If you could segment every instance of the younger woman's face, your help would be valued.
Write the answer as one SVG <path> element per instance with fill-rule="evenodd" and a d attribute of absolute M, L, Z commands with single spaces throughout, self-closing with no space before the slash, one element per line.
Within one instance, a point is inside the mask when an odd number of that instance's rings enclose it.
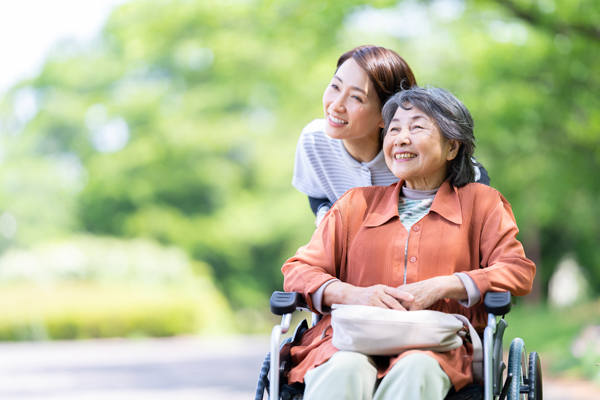
<path fill-rule="evenodd" d="M 329 137 L 336 139 L 359 139 L 380 134 L 380 128 L 384 127 L 381 111 L 382 106 L 373 84 L 364 69 L 359 66 L 354 59 L 350 58 L 341 65 L 323 95 L 323 101 L 326 123 L 326 132 Z"/>

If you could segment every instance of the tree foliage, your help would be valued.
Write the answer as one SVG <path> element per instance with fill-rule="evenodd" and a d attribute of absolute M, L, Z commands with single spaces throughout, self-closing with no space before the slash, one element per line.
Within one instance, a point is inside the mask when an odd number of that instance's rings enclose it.
<path fill-rule="evenodd" d="M 303 125 L 322 115 L 321 96 L 341 53 L 357 45 L 371 43 L 393 48 L 407 59 L 421 84 L 430 83 L 449 88 L 463 99 L 475 118 L 478 142 L 476 154 L 491 174 L 492 182 L 512 203 L 526 248 L 532 254 L 540 253 L 541 283 L 547 282 L 555 263 L 564 253 L 574 252 L 600 288 L 600 255 L 595 248 L 600 239 L 599 210 L 600 181 L 595 175 L 600 163 L 600 73 L 596 66 L 600 64 L 600 5 L 594 1 L 511 0 L 487 1 L 387 1 L 257 0 L 149 1 L 135 1 L 116 9 L 98 40 L 87 47 L 67 42 L 49 58 L 39 76 L 12 89 L 0 105 L 4 157 L 0 180 L 6 194 L 0 205 L 17 219 L 19 230 L 3 246 L 28 246 L 46 238 L 82 232 L 123 237 L 148 237 L 183 248 L 193 258 L 210 264 L 220 287 L 236 306 L 255 306 L 281 284 L 280 265 L 309 239 L 313 226 L 307 199 L 290 186 L 296 141 Z"/>

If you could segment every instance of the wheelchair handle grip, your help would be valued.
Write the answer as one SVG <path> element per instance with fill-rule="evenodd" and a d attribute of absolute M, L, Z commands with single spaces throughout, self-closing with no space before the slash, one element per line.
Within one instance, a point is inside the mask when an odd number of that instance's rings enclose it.
<path fill-rule="evenodd" d="M 511 300 L 511 293 L 507 291 L 505 292 L 486 292 L 484 300 L 485 309 L 489 314 L 500 315 L 504 315 L 509 313 L 512 305 Z"/>
<path fill-rule="evenodd" d="M 301 308 L 308 309 L 303 297 L 300 292 L 285 292 L 275 291 L 272 295 L 270 300 L 270 304 L 271 312 L 276 315 L 281 315 L 293 313 L 297 308 Z"/>

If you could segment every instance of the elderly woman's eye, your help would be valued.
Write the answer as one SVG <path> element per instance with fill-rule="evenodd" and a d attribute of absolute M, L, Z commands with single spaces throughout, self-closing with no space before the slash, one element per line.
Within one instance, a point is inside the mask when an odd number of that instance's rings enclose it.
<path fill-rule="evenodd" d="M 412 129 L 424 129 L 423 127 L 419 125 L 414 125 Z"/>

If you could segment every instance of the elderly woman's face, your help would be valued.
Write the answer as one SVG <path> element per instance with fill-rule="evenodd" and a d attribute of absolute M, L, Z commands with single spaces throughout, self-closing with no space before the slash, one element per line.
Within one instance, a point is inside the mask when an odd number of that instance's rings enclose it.
<path fill-rule="evenodd" d="M 419 190 L 431 190 L 440 187 L 447 176 L 449 162 L 456 157 L 460 144 L 454 140 L 449 140 L 443 136 L 436 124 L 427 114 L 414 107 L 407 111 L 399 107 L 394 116 L 384 139 L 383 148 L 387 165 L 397 178 L 405 180 L 406 187 Z M 410 105 L 405 103 L 405 107 Z"/>

